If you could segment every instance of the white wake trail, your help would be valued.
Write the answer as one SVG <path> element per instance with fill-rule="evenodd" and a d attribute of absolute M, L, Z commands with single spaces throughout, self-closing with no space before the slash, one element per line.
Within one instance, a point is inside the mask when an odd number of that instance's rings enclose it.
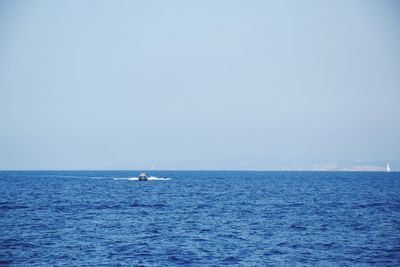
<path fill-rule="evenodd" d="M 171 180 L 170 178 L 166 178 L 150 176 L 150 177 L 147 178 L 147 181 L 164 181 Z M 114 178 L 114 180 L 124 180 L 137 181 L 140 179 L 137 177 L 127 177 L 123 178 L 123 177 L 121 178 Z"/>

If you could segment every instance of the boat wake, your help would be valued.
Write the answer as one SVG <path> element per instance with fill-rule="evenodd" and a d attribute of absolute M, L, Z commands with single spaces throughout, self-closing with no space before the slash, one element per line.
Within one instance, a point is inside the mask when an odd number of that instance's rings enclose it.
<path fill-rule="evenodd" d="M 147 181 L 162 181 L 171 180 L 170 178 L 166 178 L 150 176 L 150 177 L 147 178 Z M 126 180 L 135 181 L 139 181 L 139 177 L 127 177 L 125 178 L 114 178 L 114 180 Z"/>

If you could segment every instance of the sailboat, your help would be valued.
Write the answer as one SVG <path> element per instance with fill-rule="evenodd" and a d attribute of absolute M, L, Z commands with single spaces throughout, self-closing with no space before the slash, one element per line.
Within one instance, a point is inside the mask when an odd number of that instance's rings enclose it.
<path fill-rule="evenodd" d="M 391 172 L 391 170 L 389 164 L 390 163 L 387 163 L 386 170 L 386 172 Z"/>

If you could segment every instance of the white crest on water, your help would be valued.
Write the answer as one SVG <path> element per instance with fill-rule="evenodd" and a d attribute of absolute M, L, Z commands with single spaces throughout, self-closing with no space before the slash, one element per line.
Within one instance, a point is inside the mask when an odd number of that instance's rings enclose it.
<path fill-rule="evenodd" d="M 166 178 L 150 176 L 150 177 L 147 178 L 147 181 L 164 181 L 171 180 L 171 178 Z M 140 179 L 137 177 L 127 177 L 125 178 L 121 177 L 117 177 L 113 179 L 116 180 L 124 180 L 137 181 Z"/>

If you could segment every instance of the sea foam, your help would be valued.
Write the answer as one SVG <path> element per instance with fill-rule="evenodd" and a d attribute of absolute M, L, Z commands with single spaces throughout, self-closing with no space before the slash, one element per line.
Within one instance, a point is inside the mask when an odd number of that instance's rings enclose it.
<path fill-rule="evenodd" d="M 147 181 L 162 181 L 171 180 L 170 178 L 166 178 L 150 176 L 150 177 L 147 178 Z M 114 178 L 114 180 L 126 180 L 135 181 L 139 181 L 139 178 L 137 177 L 127 177 L 123 178 Z"/>

